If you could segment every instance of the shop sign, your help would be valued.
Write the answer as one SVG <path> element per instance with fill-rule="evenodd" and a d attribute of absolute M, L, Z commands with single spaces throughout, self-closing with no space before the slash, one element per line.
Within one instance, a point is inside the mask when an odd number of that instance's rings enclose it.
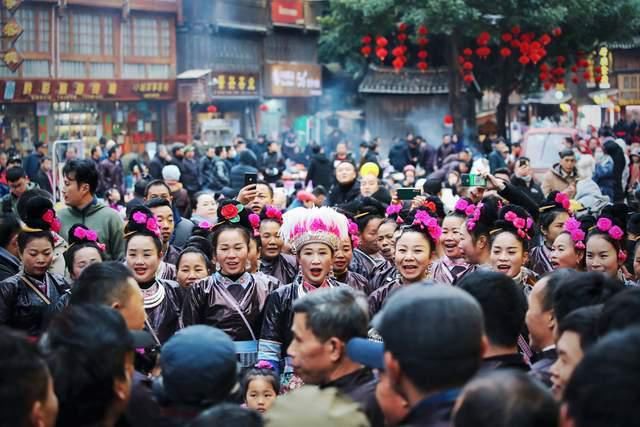
<path fill-rule="evenodd" d="M 277 63 L 266 65 L 267 72 L 266 72 L 268 84 L 267 87 L 267 96 L 278 97 L 305 97 L 318 96 L 322 95 L 322 71 L 320 66 L 315 64 Z"/>
<path fill-rule="evenodd" d="M 2 6 L 6 9 L 11 13 L 12 13 L 22 4 L 22 0 L 2 0 Z"/>
<path fill-rule="evenodd" d="M 23 27 L 19 24 L 15 18 L 12 18 L 3 25 L 1 34 L 3 39 L 7 40 L 8 42 L 12 42 L 18 39 L 23 32 Z"/>
<path fill-rule="evenodd" d="M 2 54 L 2 60 L 7 67 L 13 72 L 17 70 L 23 62 L 24 60 L 23 56 L 13 47 Z"/>
<path fill-rule="evenodd" d="M 272 0 L 272 20 L 274 23 L 294 25 L 304 25 L 304 6 L 302 0 Z"/>
<path fill-rule="evenodd" d="M 211 95 L 215 97 L 218 96 L 259 96 L 259 75 L 256 73 L 214 73 L 211 82 Z"/>
<path fill-rule="evenodd" d="M 601 80 L 599 85 L 601 89 L 606 89 L 611 87 L 610 82 L 610 77 L 611 61 L 609 51 L 607 47 L 603 47 L 599 50 L 598 54 L 600 62 L 601 72 Z"/>
<path fill-rule="evenodd" d="M 42 101 L 46 102 L 67 101 L 111 100 L 118 101 L 137 101 L 143 99 L 174 100 L 175 96 L 175 81 L 171 80 L 148 81 L 116 80 L 49 80 L 37 79 L 35 80 L 20 80 L 15 82 L 5 81 L 0 81 L 0 88 L 4 87 L 5 99 L 11 99 L 16 102 L 33 102 Z M 7 93 L 10 84 L 14 85 L 14 96 L 7 98 Z"/>

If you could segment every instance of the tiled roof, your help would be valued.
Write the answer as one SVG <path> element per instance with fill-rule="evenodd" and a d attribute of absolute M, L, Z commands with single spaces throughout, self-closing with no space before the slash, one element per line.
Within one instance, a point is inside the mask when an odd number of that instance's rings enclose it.
<path fill-rule="evenodd" d="M 408 95 L 425 94 L 448 94 L 448 73 L 447 69 L 439 69 L 429 70 L 425 72 L 413 69 L 406 69 L 398 71 L 391 68 L 382 68 L 371 65 L 358 89 L 360 93 L 379 94 L 404 94 Z"/>
<path fill-rule="evenodd" d="M 634 37 L 630 39 L 623 42 L 618 42 L 608 43 L 608 47 L 611 49 L 631 49 L 640 48 L 640 37 Z"/>

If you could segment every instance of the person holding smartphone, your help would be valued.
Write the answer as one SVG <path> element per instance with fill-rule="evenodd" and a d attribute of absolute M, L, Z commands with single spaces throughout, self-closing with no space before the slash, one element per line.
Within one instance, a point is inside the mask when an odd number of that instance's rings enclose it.
<path fill-rule="evenodd" d="M 545 198 L 540 185 L 534 177 L 530 159 L 526 157 L 521 157 L 516 161 L 513 174 L 511 178 L 511 183 L 523 191 L 533 200 L 539 205 L 543 203 Z"/>

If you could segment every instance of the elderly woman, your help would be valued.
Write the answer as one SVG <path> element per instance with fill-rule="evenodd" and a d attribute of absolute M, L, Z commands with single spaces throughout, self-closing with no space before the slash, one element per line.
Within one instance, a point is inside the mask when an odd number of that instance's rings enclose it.
<path fill-rule="evenodd" d="M 609 196 L 603 195 L 600 188 L 593 179 L 593 175 L 595 167 L 595 162 L 592 156 L 588 155 L 583 155 L 577 164 L 578 178 L 576 186 L 576 194 L 574 199 L 582 205 L 586 209 L 588 214 L 593 214 L 597 215 L 603 207 L 610 203 Z"/>

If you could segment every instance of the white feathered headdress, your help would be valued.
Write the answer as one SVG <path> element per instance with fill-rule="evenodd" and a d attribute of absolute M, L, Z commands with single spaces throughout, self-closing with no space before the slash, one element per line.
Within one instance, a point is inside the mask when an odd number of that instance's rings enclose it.
<path fill-rule="evenodd" d="M 330 208 L 325 207 L 308 209 L 304 208 L 296 208 L 283 214 L 283 222 L 280 233 L 285 243 L 290 245 L 295 254 L 299 252 L 304 245 L 311 243 L 323 243 L 328 245 L 336 252 L 341 240 L 349 237 L 348 230 L 348 223 L 347 218 L 343 215 Z"/>

